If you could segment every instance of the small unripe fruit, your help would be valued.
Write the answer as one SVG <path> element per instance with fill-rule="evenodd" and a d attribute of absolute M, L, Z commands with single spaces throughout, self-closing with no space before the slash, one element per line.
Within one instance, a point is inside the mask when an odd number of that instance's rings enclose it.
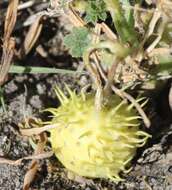
<path fill-rule="evenodd" d="M 58 124 L 59 127 L 50 130 L 50 141 L 56 156 L 66 168 L 81 176 L 96 178 L 108 178 L 116 182 L 121 180 L 118 174 L 122 171 L 127 172 L 126 166 L 129 166 L 129 162 L 135 155 L 137 147 L 143 146 L 150 135 L 140 130 L 139 129 L 140 122 L 137 114 L 132 105 L 128 105 L 125 101 L 121 101 L 116 95 L 112 95 L 106 104 L 102 107 L 101 111 L 97 111 L 94 104 L 94 94 L 86 94 L 77 95 L 69 89 L 68 90 L 70 97 L 69 99 L 57 88 L 57 96 L 61 102 L 61 106 L 57 108 L 51 108 L 47 110 L 53 114 L 53 118 L 50 124 Z"/>

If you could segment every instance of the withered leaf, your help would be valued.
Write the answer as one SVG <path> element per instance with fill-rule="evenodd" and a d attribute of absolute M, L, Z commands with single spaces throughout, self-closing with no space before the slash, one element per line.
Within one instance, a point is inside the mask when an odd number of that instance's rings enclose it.
<path fill-rule="evenodd" d="M 43 15 L 39 15 L 36 19 L 34 23 L 30 26 L 29 30 L 26 36 L 23 44 L 20 50 L 19 51 L 19 56 L 22 57 L 28 54 L 35 44 L 41 32 L 42 28 L 42 26 L 43 26 L 41 22 Z"/>
<path fill-rule="evenodd" d="M 15 25 L 17 17 L 17 12 L 18 2 L 20 1 L 16 0 L 10 0 L 5 20 L 4 32 L 3 45 L 3 51 L 1 59 L 0 72 L 0 84 L 1 86 L 4 82 L 6 78 L 10 67 L 11 61 L 13 57 L 15 48 L 15 42 L 14 38 L 11 37 L 11 35 Z"/>

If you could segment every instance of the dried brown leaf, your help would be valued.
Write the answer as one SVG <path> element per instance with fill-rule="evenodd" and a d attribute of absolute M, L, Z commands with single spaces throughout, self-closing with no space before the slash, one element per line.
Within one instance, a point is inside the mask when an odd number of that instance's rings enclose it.
<path fill-rule="evenodd" d="M 41 15 L 37 17 L 35 21 L 30 27 L 28 32 L 25 38 L 23 45 L 20 50 L 19 52 L 20 56 L 21 57 L 22 57 L 28 54 L 31 50 L 35 44 L 38 39 L 42 29 L 42 25 L 43 26 L 41 22 L 43 15 Z"/>
<path fill-rule="evenodd" d="M 17 9 L 19 0 L 10 0 L 9 3 L 6 16 L 5 20 L 4 33 L 4 40 L 9 39 L 11 35 L 16 22 L 17 16 Z"/>
<path fill-rule="evenodd" d="M 3 51 L 1 59 L 0 72 L 0 85 L 2 85 L 6 79 L 10 66 L 14 53 L 15 47 L 15 42 L 14 38 L 10 38 L 9 40 L 4 42 L 3 49 Z"/>
<path fill-rule="evenodd" d="M 38 161 L 34 159 L 34 161 L 33 159 L 28 170 L 25 176 L 24 181 L 23 190 L 28 190 L 30 185 L 34 179 L 35 176 L 38 168 Z M 41 133 L 40 135 L 40 139 L 35 150 L 35 154 L 34 152 L 35 156 L 36 154 L 40 154 L 44 152 L 44 148 L 47 141 L 47 138 L 45 133 Z"/>
<path fill-rule="evenodd" d="M 4 82 L 6 78 L 10 67 L 11 61 L 13 57 L 15 48 L 15 42 L 14 38 L 11 37 L 11 35 L 15 25 L 17 17 L 17 12 L 18 2 L 20 1 L 16 0 L 10 0 L 5 20 L 4 32 L 3 47 L 3 51 L 1 59 L 0 72 L 0 84 L 1 86 Z"/>
<path fill-rule="evenodd" d="M 36 161 L 32 161 L 29 169 L 26 174 L 24 179 L 24 183 L 23 190 L 29 190 L 29 187 L 32 181 L 34 180 L 36 173 L 38 169 L 38 162 Z"/>

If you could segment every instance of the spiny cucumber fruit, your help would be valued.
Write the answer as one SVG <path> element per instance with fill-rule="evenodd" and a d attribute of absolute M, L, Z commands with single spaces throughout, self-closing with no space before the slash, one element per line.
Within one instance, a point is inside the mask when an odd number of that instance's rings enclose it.
<path fill-rule="evenodd" d="M 61 106 L 57 108 L 49 108 L 48 110 L 53 114 L 53 118 L 50 122 L 50 124 L 57 124 L 58 127 L 50 130 L 50 141 L 53 149 L 56 156 L 65 167 L 76 174 L 81 176 L 93 178 L 107 178 L 117 182 L 122 180 L 118 173 L 122 172 L 126 172 L 130 162 L 135 155 L 137 148 L 143 146 L 146 142 L 150 135 L 139 129 L 140 119 L 132 105 L 128 105 L 125 101 L 122 101 L 117 95 L 111 95 L 107 103 L 103 106 L 101 110 L 97 111 L 94 104 L 95 94 L 86 94 L 82 93 L 78 95 L 67 87 L 66 87 L 71 98 L 67 98 L 59 88 L 56 89 L 56 93 L 61 103 Z"/>

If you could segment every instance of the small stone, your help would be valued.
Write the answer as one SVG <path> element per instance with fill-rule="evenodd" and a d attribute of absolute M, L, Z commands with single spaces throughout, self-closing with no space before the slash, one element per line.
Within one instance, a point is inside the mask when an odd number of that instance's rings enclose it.
<path fill-rule="evenodd" d="M 45 93 L 45 89 L 46 89 L 45 85 L 37 84 L 36 88 L 37 87 L 38 94 L 42 95 L 43 94 Z"/>
<path fill-rule="evenodd" d="M 42 107 L 42 103 L 38 95 L 33 95 L 35 96 L 32 96 L 30 100 L 30 104 L 35 108 L 37 109 L 41 109 Z"/>

